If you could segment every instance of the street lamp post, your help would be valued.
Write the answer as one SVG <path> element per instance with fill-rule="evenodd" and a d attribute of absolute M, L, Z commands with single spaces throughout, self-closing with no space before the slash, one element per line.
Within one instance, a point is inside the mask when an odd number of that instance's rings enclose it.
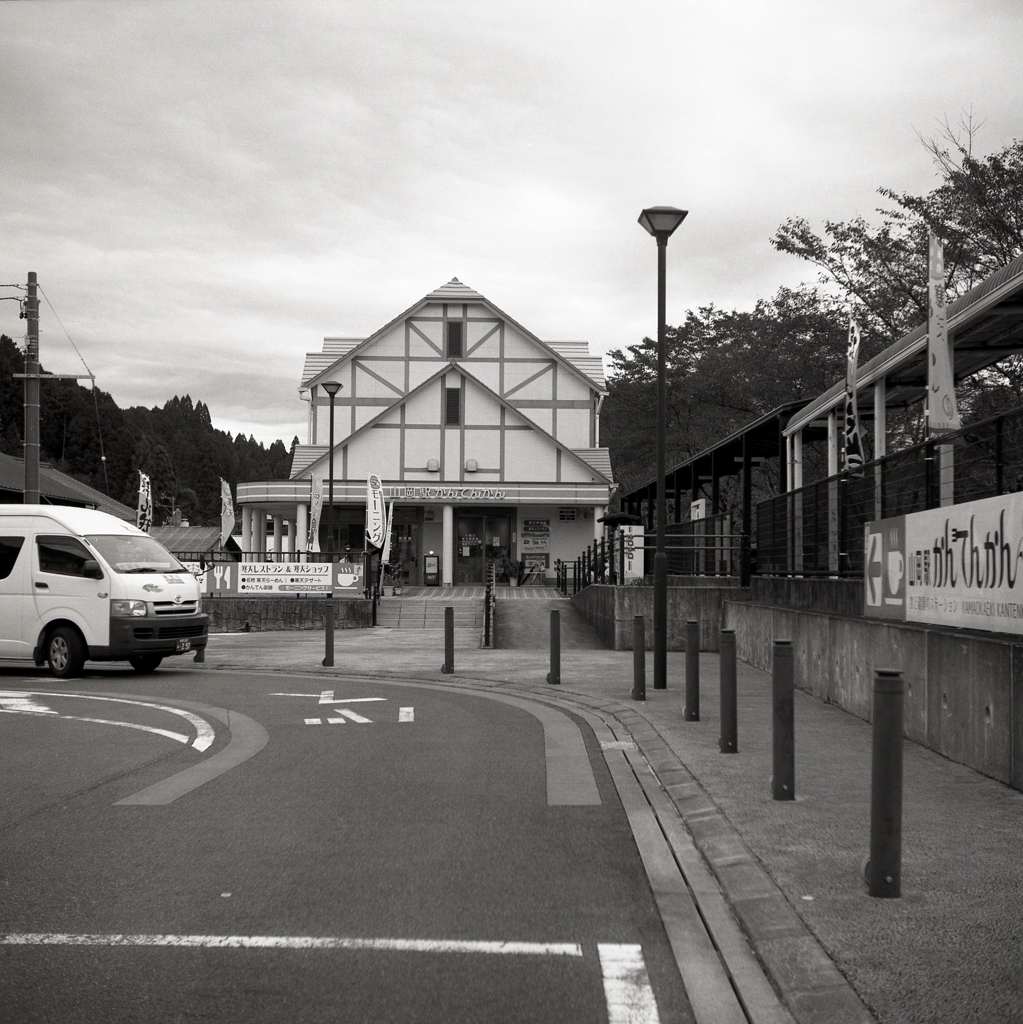
<path fill-rule="evenodd" d="M 657 409 L 656 432 L 656 467 L 657 489 L 656 542 L 654 562 L 654 660 L 653 685 L 655 689 L 665 689 L 667 684 L 666 656 L 667 652 L 667 556 L 665 546 L 666 498 L 665 473 L 666 419 L 666 386 L 665 375 L 666 317 L 665 305 L 666 277 L 666 250 L 668 239 L 687 216 L 688 211 L 666 206 L 644 208 L 638 222 L 656 239 L 658 256 L 658 316 L 656 405 Z"/>
<path fill-rule="evenodd" d="M 329 396 L 329 435 L 328 480 L 327 535 L 327 545 L 330 579 L 327 596 L 327 613 L 325 617 L 325 656 L 322 663 L 326 668 L 334 665 L 334 645 L 333 641 L 334 623 L 334 608 L 333 599 L 334 577 L 333 498 L 334 468 L 333 464 L 334 446 L 334 410 L 335 396 L 342 388 L 342 383 L 335 381 L 322 382 L 322 386 Z"/>

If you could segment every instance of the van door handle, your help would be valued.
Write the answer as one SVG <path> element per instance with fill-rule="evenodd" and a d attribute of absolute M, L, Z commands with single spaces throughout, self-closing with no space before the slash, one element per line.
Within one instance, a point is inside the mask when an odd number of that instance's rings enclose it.
<path fill-rule="evenodd" d="M 48 583 L 42 582 L 36 582 L 35 585 L 36 588 L 44 589 L 48 589 Z"/>

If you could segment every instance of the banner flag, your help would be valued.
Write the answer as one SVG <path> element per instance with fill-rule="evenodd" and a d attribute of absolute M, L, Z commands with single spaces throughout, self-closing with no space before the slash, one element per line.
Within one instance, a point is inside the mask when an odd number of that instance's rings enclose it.
<path fill-rule="evenodd" d="M 860 343 L 860 330 L 855 320 L 850 318 L 848 335 L 846 385 L 845 392 L 845 417 L 843 455 L 843 471 L 861 468 L 865 460 L 858 408 L 857 372 Z"/>
<path fill-rule="evenodd" d="M 370 474 L 367 481 L 366 537 L 368 544 L 375 548 L 379 549 L 383 547 L 385 535 L 385 514 L 383 490 L 380 478 L 375 474 Z"/>
<path fill-rule="evenodd" d="M 151 482 L 148 475 L 139 470 L 139 481 L 136 525 L 140 529 L 148 533 L 153 524 L 153 512 Z"/>
<path fill-rule="evenodd" d="M 324 481 L 322 475 L 313 475 L 311 482 L 311 491 L 310 512 L 308 528 L 307 551 L 312 552 L 319 552 L 319 525 L 321 516 L 323 500 L 323 485 Z"/>
<path fill-rule="evenodd" d="M 958 431 L 961 426 L 954 385 L 952 348 L 947 329 L 946 302 L 942 244 L 933 232 L 929 232 L 928 273 L 928 386 L 926 406 L 927 433 L 933 435 Z"/>
<path fill-rule="evenodd" d="M 384 544 L 381 556 L 381 564 L 389 564 L 393 525 L 394 502 L 392 501 L 390 504 L 386 519 Z"/>
<path fill-rule="evenodd" d="M 221 477 L 221 544 L 225 545 L 235 529 L 236 520 L 231 491 L 229 483 Z"/>

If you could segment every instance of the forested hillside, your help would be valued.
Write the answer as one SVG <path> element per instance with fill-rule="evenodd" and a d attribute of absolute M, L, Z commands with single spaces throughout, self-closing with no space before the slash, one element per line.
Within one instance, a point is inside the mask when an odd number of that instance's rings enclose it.
<path fill-rule="evenodd" d="M 230 481 L 233 490 L 239 480 L 286 479 L 290 470 L 291 452 L 280 439 L 267 447 L 250 436 L 232 435 L 213 426 L 207 405 L 187 395 L 170 399 L 162 408 L 119 408 L 109 394 L 71 380 L 52 380 L 42 384 L 40 425 L 42 460 L 133 508 L 136 504 L 138 469 L 148 474 L 152 480 L 156 524 L 162 524 L 177 508 L 192 525 L 213 525 L 220 521 L 220 478 Z M 23 382 L 12 377 L 24 371 L 24 359 L 15 342 L 0 334 L 0 452 L 21 457 L 23 453 Z"/>

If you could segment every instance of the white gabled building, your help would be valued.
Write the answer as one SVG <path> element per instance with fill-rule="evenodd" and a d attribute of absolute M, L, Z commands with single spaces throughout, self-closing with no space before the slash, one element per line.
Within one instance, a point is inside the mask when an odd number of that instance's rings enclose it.
<path fill-rule="evenodd" d="M 524 561 L 551 576 L 555 559 L 572 559 L 601 532 L 597 522 L 608 504 L 612 481 L 608 450 L 597 447 L 600 406 L 606 394 L 600 358 L 591 356 L 586 342 L 543 342 L 478 293 L 453 278 L 366 339 L 327 337 L 322 352 L 308 354 L 299 392 L 309 404 L 308 444 L 296 447 L 289 481 L 239 483 L 237 500 L 243 511 L 243 549 L 267 551 L 267 520 L 271 519 L 276 551 L 305 552 L 312 483 L 328 475 L 329 401 L 322 382 L 337 381 L 343 386 L 334 399 L 334 550 L 363 549 L 367 476 L 379 475 L 388 504 L 394 503 L 391 562 L 399 562 L 410 585 L 423 582 L 424 558 L 437 555 L 443 584 L 482 583 L 485 562 Z M 326 509 L 320 523 L 319 548 L 326 550 Z"/>

